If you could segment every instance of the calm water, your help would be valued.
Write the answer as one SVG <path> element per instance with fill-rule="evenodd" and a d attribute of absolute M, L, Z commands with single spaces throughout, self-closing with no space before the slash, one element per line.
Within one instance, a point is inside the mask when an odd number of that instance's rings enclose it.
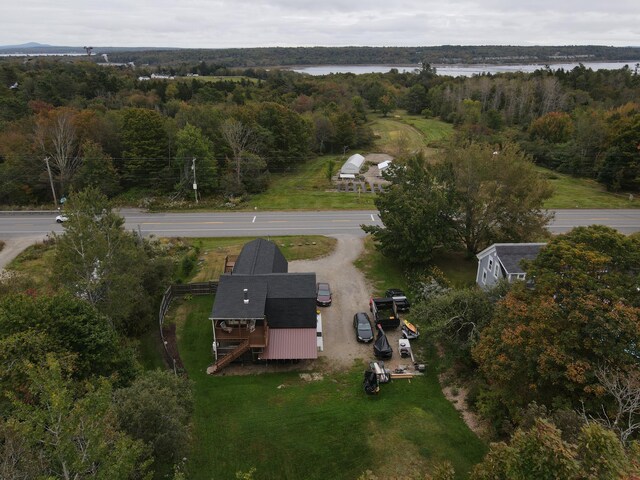
<path fill-rule="evenodd" d="M 522 72 L 531 72 L 544 67 L 544 65 L 534 64 L 502 65 L 480 64 L 462 64 L 460 65 L 435 65 L 438 74 L 454 76 L 470 76 L 483 73 Z M 416 65 L 324 65 L 295 68 L 294 71 L 314 75 L 326 75 L 332 73 L 352 73 L 356 74 L 373 73 L 385 73 L 394 68 L 401 72 L 412 71 L 420 67 Z M 627 65 L 633 70 L 640 60 L 629 62 L 581 62 L 586 67 L 594 70 L 605 69 L 619 69 Z M 570 70 L 579 65 L 579 61 L 574 63 L 558 63 L 549 65 L 552 70 L 561 69 Z"/>

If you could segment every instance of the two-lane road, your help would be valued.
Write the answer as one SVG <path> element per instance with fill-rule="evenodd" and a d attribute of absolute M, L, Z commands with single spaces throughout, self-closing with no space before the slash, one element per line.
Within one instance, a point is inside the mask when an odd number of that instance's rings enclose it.
<path fill-rule="evenodd" d="M 326 235 L 343 233 L 361 236 L 365 235 L 359 225 L 382 225 L 376 211 L 329 211 L 245 212 L 179 213 L 144 213 L 131 210 L 122 210 L 121 214 L 126 218 L 126 228 L 142 231 L 143 235 L 199 237 L 242 236 L 267 236 L 305 234 L 319 234 Z M 601 224 L 608 225 L 626 234 L 640 231 L 640 210 L 629 209 L 625 210 L 556 210 L 554 219 L 549 226 L 551 233 L 561 233 L 581 225 Z M 61 232 L 63 227 L 55 223 L 55 215 L 47 212 L 40 213 L 0 213 L 0 238 L 23 237 L 39 235 L 43 236 L 52 231 Z"/>

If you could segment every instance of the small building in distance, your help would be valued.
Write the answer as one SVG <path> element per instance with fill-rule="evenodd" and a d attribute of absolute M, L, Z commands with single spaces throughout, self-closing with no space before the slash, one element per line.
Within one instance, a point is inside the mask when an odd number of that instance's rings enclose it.
<path fill-rule="evenodd" d="M 350 156 L 348 160 L 344 163 L 340 170 L 339 178 L 344 179 L 355 178 L 356 175 L 359 174 L 361 168 L 365 160 L 363 156 L 359 154 L 355 154 Z"/>
<path fill-rule="evenodd" d="M 385 170 L 391 165 L 392 161 L 393 160 L 387 160 L 377 164 L 378 170 L 378 176 L 382 177 Z"/>
<path fill-rule="evenodd" d="M 522 260 L 532 260 L 536 258 L 539 252 L 546 243 L 496 243 L 477 254 L 478 264 L 476 283 L 482 288 L 490 288 L 496 284 L 502 279 L 506 279 L 510 283 L 516 280 L 526 280 L 526 273 L 521 264 Z"/>

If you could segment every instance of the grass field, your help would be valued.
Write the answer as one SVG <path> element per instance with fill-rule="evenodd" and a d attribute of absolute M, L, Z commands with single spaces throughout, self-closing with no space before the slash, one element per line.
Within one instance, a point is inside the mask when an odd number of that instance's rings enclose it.
<path fill-rule="evenodd" d="M 234 478 L 235 472 L 246 472 L 255 467 L 254 479 L 354 479 L 369 469 L 379 478 L 420 478 L 436 463 L 447 460 L 455 466 L 458 480 L 466 478 L 466 474 L 485 452 L 485 446 L 464 424 L 453 407 L 442 395 L 433 362 L 429 362 L 428 375 L 408 381 L 399 379 L 383 386 L 380 395 L 368 398 L 361 388 L 363 365 L 342 373 L 324 374 L 322 381 L 304 382 L 297 373 L 265 374 L 246 376 L 207 376 L 204 369 L 211 361 L 210 343 L 211 327 L 208 318 L 213 297 L 197 297 L 188 302 L 186 320 L 179 329 L 179 344 L 182 357 L 194 386 L 195 407 L 193 448 L 188 461 L 188 478 L 195 479 Z"/>
<path fill-rule="evenodd" d="M 308 161 L 291 173 L 274 174 L 268 191 L 251 197 L 246 207 L 252 209 L 256 207 L 261 210 L 294 210 L 299 209 L 314 210 L 333 209 L 337 210 L 354 209 L 366 209 L 375 208 L 373 204 L 374 194 L 340 193 L 331 190 L 335 187 L 328 181 L 326 173 L 328 162 L 334 160 L 334 174 L 341 167 L 345 160 L 343 156 L 322 156 Z"/>
<path fill-rule="evenodd" d="M 605 188 L 594 180 L 582 178 L 578 178 L 558 173 L 542 167 L 536 167 L 539 172 L 548 179 L 554 189 L 554 194 L 545 204 L 545 208 L 566 208 L 570 209 L 577 208 L 640 208 L 640 199 L 636 196 L 633 200 L 629 200 L 628 195 L 608 193 Z"/>
<path fill-rule="evenodd" d="M 200 249 L 199 260 L 196 272 L 190 280 L 195 282 L 217 280 L 223 272 L 226 255 L 236 255 L 240 253 L 243 245 L 253 239 L 246 237 L 225 237 L 223 238 L 196 238 L 187 240 L 191 245 L 196 246 Z M 336 243 L 335 239 L 323 236 L 278 236 L 268 238 L 277 244 L 285 257 L 289 261 L 300 259 L 312 259 L 326 255 L 332 251 Z"/>
<path fill-rule="evenodd" d="M 409 125 L 420 131 L 423 136 L 425 142 L 428 144 L 448 139 L 453 133 L 453 125 L 433 118 L 425 118 L 420 116 L 408 115 L 400 115 L 399 118 L 400 121 Z"/>
<path fill-rule="evenodd" d="M 365 240 L 365 246 L 363 254 L 356 262 L 356 266 L 364 273 L 368 280 L 372 284 L 375 295 L 382 295 L 387 288 L 401 288 L 407 290 L 407 278 L 396 262 L 382 255 L 376 248 L 372 237 L 368 236 Z M 461 288 L 472 285 L 475 281 L 477 266 L 477 260 L 466 258 L 463 252 L 445 252 L 437 255 L 432 264 L 442 272 L 454 288 Z"/>
<path fill-rule="evenodd" d="M 438 151 L 428 145 L 449 138 L 454 129 L 450 124 L 434 119 L 427 119 L 416 116 L 404 115 L 399 112 L 395 112 L 390 117 L 379 117 L 372 121 L 371 126 L 377 136 L 376 145 L 376 150 L 395 156 L 401 156 L 413 152 L 421 151 L 428 156 L 433 155 Z"/>
<path fill-rule="evenodd" d="M 30 278 L 30 287 L 37 291 L 52 291 L 58 287 L 51 282 L 53 260 L 55 252 L 54 246 L 41 243 L 37 243 L 28 247 L 7 265 L 7 269 L 17 271 Z"/>

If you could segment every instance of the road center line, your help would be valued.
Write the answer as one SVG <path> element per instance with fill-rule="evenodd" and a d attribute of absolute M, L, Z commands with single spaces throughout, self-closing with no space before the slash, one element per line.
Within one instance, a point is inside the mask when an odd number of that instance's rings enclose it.
<path fill-rule="evenodd" d="M 257 216 L 254 216 L 252 222 L 252 223 L 256 223 L 255 222 Z"/>
<path fill-rule="evenodd" d="M 209 221 L 205 222 L 139 222 L 143 225 L 179 225 L 177 224 L 184 225 L 217 224 L 223 224 L 226 222 L 216 221 Z"/>
<path fill-rule="evenodd" d="M 375 219 L 373 214 L 371 214 L 371 220 L 375 222 Z"/>

